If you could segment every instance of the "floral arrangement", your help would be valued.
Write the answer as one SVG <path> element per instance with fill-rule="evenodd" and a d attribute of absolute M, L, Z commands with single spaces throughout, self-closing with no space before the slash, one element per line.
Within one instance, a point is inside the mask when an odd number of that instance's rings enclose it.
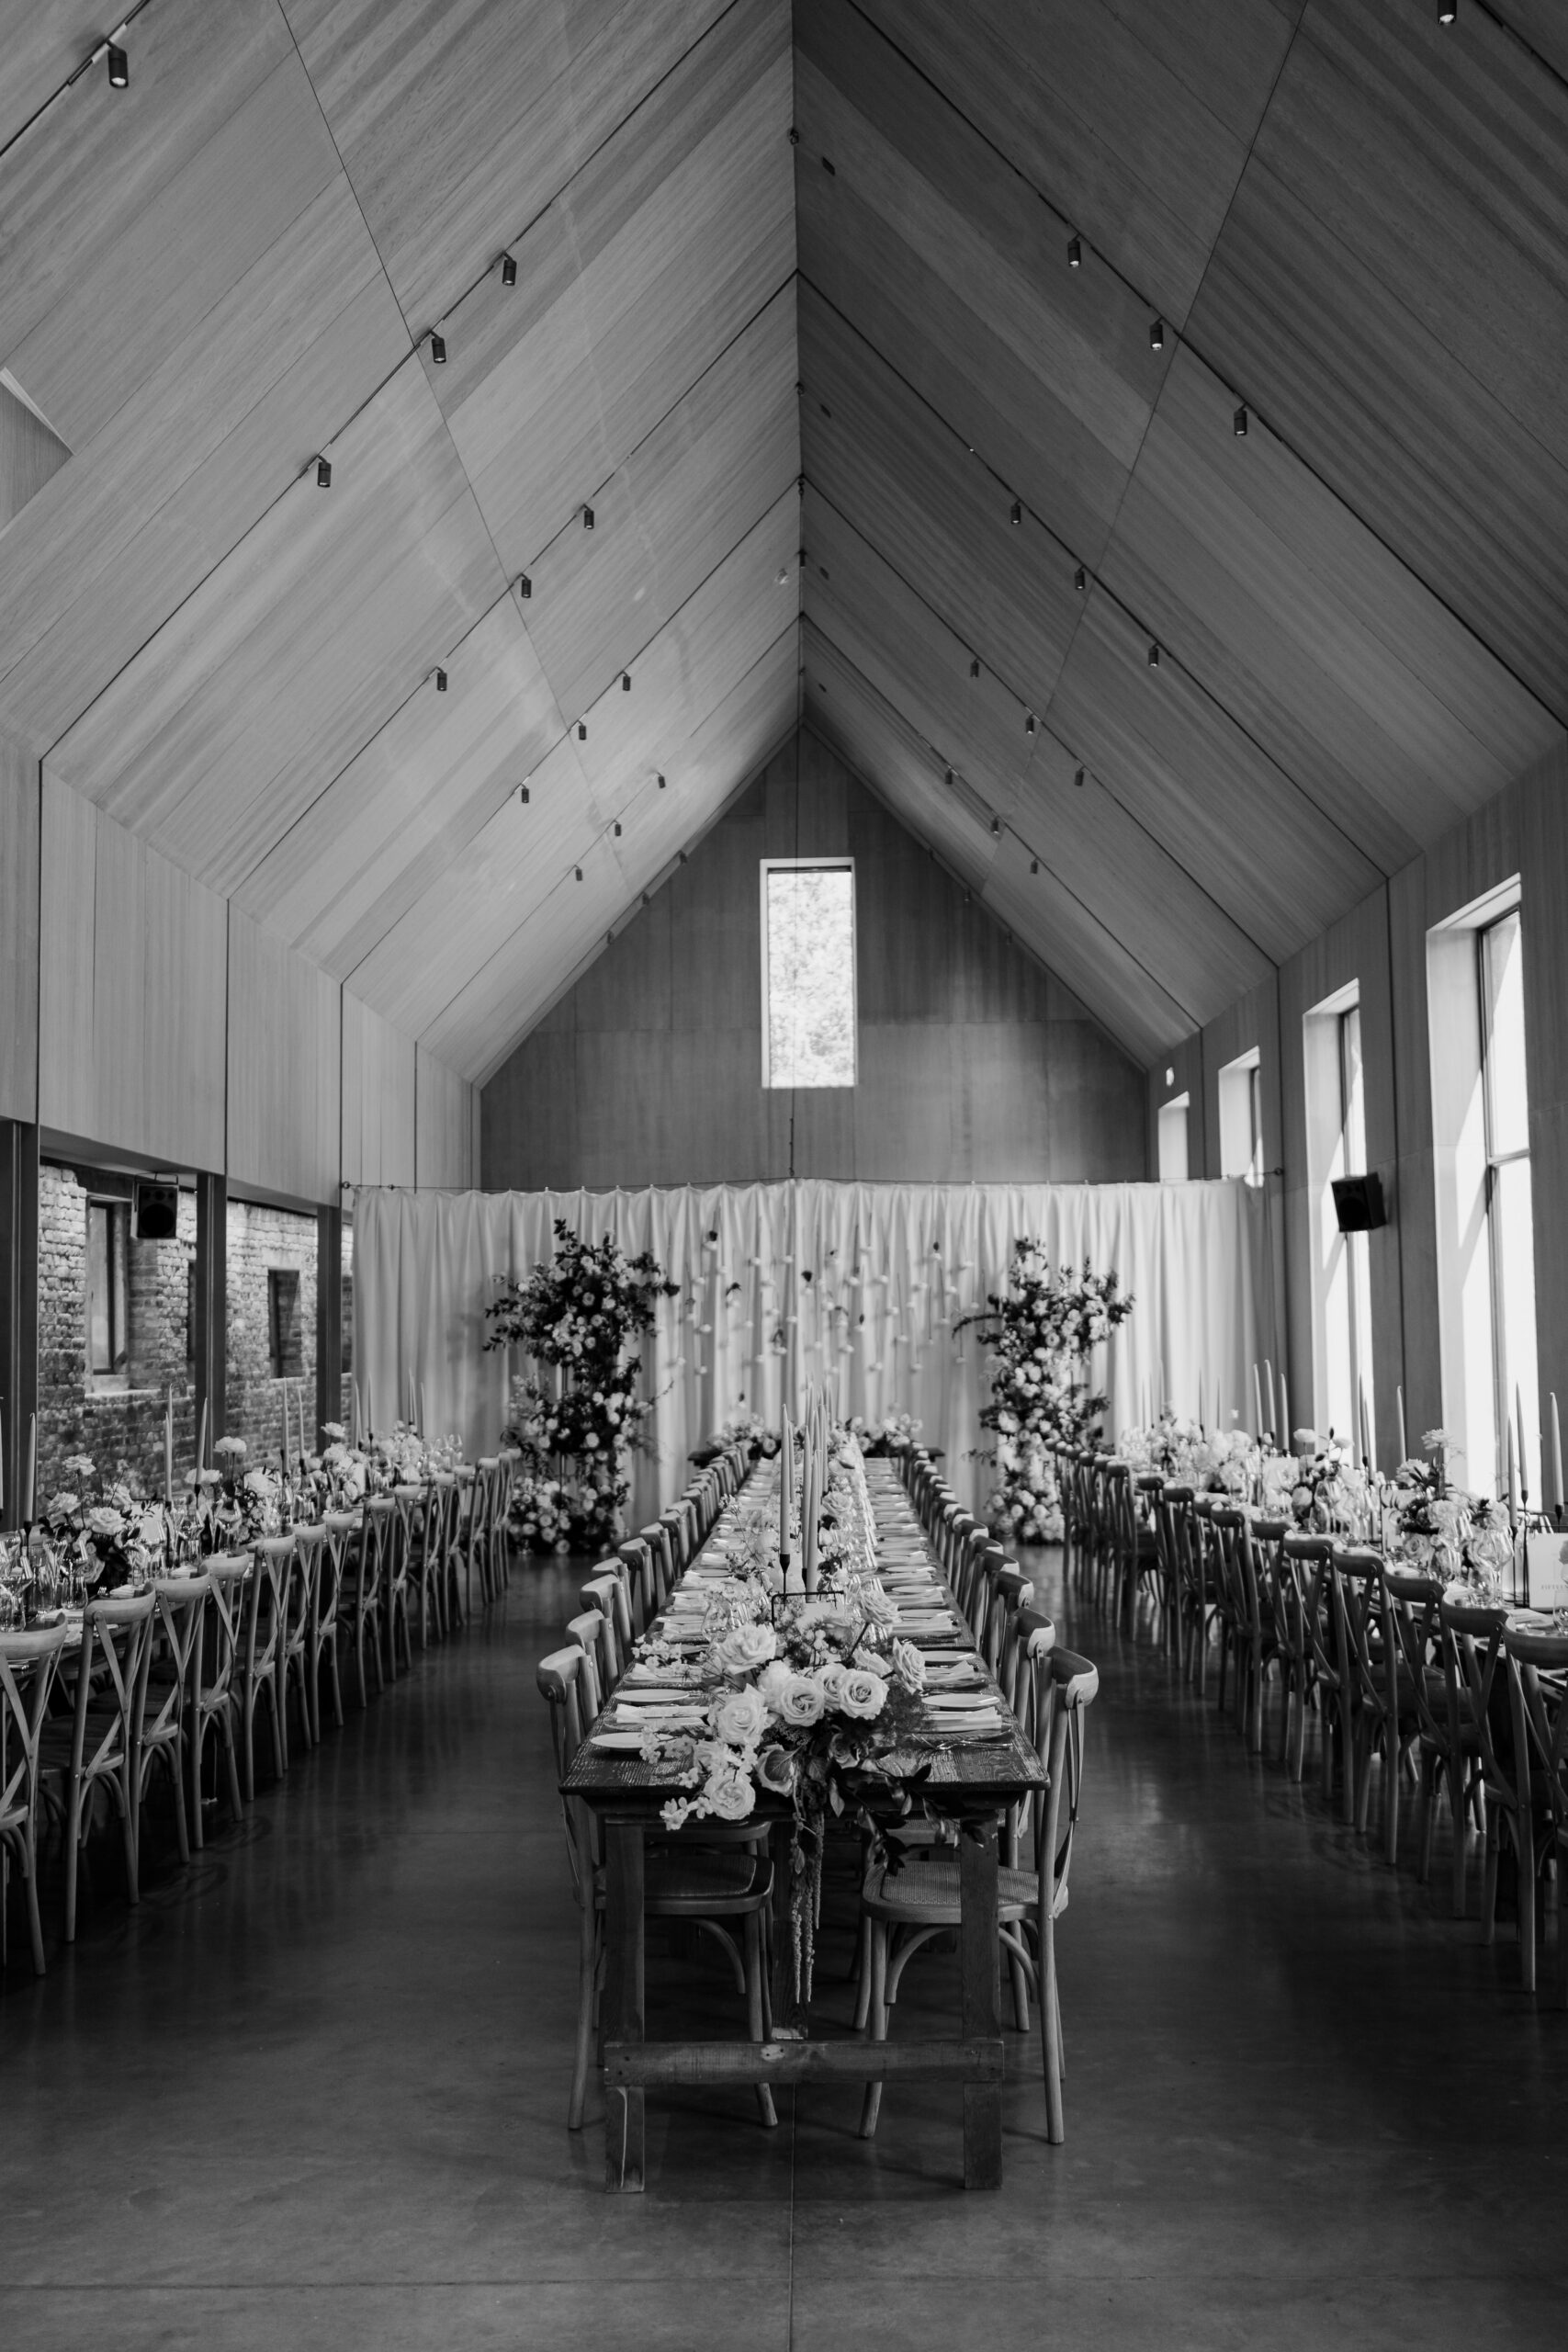
<path fill-rule="evenodd" d="M 162 1503 L 151 1503 L 137 1495 L 129 1465 L 120 1462 L 95 1497 L 91 1489 L 98 1476 L 91 1457 L 73 1454 L 62 1465 L 75 1486 L 54 1494 L 40 1515 L 42 1542 L 35 1575 L 41 1606 L 77 1594 L 89 1600 L 127 1586 L 144 1585 L 170 1555 L 174 1518 Z"/>
<path fill-rule="evenodd" d="M 1372 1490 L 1366 1471 L 1355 1465 L 1348 1444 L 1332 1436 L 1321 1440 L 1315 1429 L 1302 1428 L 1292 1432 L 1297 1455 L 1290 1469 L 1289 1512 L 1301 1531 L 1314 1533 L 1335 1532 L 1364 1536 L 1370 1527 Z"/>
<path fill-rule="evenodd" d="M 513 1507 L 513 1529 L 523 1542 L 545 1519 L 566 1529 L 553 1543 L 599 1548 L 618 1541 L 630 1485 L 626 1464 L 650 1406 L 635 1394 L 643 1365 L 632 1343 L 653 1326 L 657 1300 L 678 1290 L 649 1252 L 628 1260 L 610 1236 L 595 1246 L 558 1219 L 554 1223 L 555 1254 L 521 1285 L 505 1282 L 485 1312 L 494 1327 L 485 1347 L 519 1345 L 538 1365 L 555 1367 L 558 1379 L 547 1386 L 535 1374 L 515 1386 L 513 1420 L 505 1436 L 525 1456 Z M 555 1493 L 536 1495 L 541 1483 Z"/>
<path fill-rule="evenodd" d="M 1498 1598 L 1504 1573 L 1513 1567 L 1514 1536 L 1506 1506 L 1491 1497 L 1470 1493 L 1455 1485 L 1450 1476 L 1450 1460 L 1458 1451 L 1444 1430 L 1426 1431 L 1422 1440 L 1426 1458 L 1412 1457 L 1401 1464 L 1395 1477 L 1399 1493 L 1393 1543 L 1398 1556 L 1407 1564 L 1427 1569 L 1441 1579 L 1450 1597 L 1463 1603 L 1490 1603 Z"/>
<path fill-rule="evenodd" d="M 868 1422 L 859 1416 L 853 1417 L 849 1425 L 864 1458 L 885 1456 L 909 1451 L 917 1441 L 923 1423 L 906 1411 L 896 1410 L 887 1414 L 878 1422 Z"/>
<path fill-rule="evenodd" d="M 978 1457 L 994 1465 L 998 1482 L 987 1503 L 987 1521 L 1004 1542 L 1043 1541 L 1060 1533 L 1061 1517 L 1052 1453 L 1061 1446 L 1080 1443 L 1097 1428 L 1109 1398 L 1090 1391 L 1085 1371 L 1092 1352 L 1132 1311 L 1134 1300 L 1121 1293 L 1118 1275 L 1095 1273 L 1086 1261 L 1080 1270 L 1053 1269 L 1037 1241 L 1015 1241 L 1006 1293 L 988 1295 L 985 1310 L 961 1318 L 957 1329 L 977 1323 L 991 1350 L 992 1397 L 979 1416 L 982 1426 L 996 1433 L 995 1451 Z"/>
<path fill-rule="evenodd" d="M 840 1447 L 829 1470 L 822 1517 L 823 1580 L 814 1594 L 786 1589 L 773 1513 L 748 1513 L 730 1549 L 730 1578 L 709 1602 L 694 1667 L 676 1645 L 644 1641 L 638 1657 L 692 1684 L 705 1702 L 705 1727 L 691 1733 L 647 1727 L 641 1754 L 664 1781 L 692 1792 L 665 1803 L 662 1818 L 671 1830 L 705 1815 L 731 1823 L 750 1818 L 761 1792 L 788 1801 L 793 1812 L 791 1909 L 796 1996 L 809 2001 L 826 1817 L 844 1817 L 879 1839 L 886 1812 L 907 1818 L 931 1762 L 919 1752 L 925 1664 L 919 1649 L 891 1634 L 896 1611 L 872 1577 L 863 1467 L 852 1444 Z"/>
<path fill-rule="evenodd" d="M 743 1398 L 739 1407 L 712 1433 L 705 1453 L 709 1460 L 736 1445 L 743 1447 L 752 1461 L 772 1458 L 780 1451 L 779 1432 L 769 1427 L 758 1411 L 745 1409 Z"/>

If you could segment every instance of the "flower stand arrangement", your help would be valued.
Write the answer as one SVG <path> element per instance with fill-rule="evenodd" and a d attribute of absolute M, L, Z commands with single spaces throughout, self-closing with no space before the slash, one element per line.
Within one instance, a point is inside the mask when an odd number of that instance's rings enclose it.
<path fill-rule="evenodd" d="M 630 1485 L 627 1464 L 651 1405 L 636 1394 L 643 1365 L 633 1343 L 653 1327 L 657 1301 L 678 1291 L 648 1252 L 628 1260 L 608 1235 L 596 1246 L 557 1219 L 554 1257 L 520 1285 L 505 1282 L 486 1313 L 494 1327 L 485 1347 L 517 1346 L 555 1377 L 546 1382 L 536 1374 L 513 1385 L 513 1419 L 504 1439 L 524 1455 L 512 1506 L 512 1532 L 519 1544 L 534 1550 L 607 1549 L 620 1539 Z"/>
<path fill-rule="evenodd" d="M 1039 1244 L 1025 1238 L 1015 1242 L 1007 1292 L 988 1295 L 986 1309 L 962 1319 L 959 1329 L 975 1323 L 990 1348 L 991 1401 L 980 1410 L 980 1424 L 996 1434 L 995 1451 L 976 1457 L 993 1465 L 997 1480 L 986 1506 L 987 1522 L 999 1540 L 1011 1544 L 1054 1540 L 1061 1534 L 1061 1510 L 1052 1456 L 1056 1447 L 1081 1442 L 1097 1431 L 1109 1399 L 1089 1390 L 1086 1373 L 1092 1352 L 1132 1311 L 1134 1299 L 1122 1294 L 1116 1273 L 1098 1274 L 1090 1267 L 1053 1269 Z"/>

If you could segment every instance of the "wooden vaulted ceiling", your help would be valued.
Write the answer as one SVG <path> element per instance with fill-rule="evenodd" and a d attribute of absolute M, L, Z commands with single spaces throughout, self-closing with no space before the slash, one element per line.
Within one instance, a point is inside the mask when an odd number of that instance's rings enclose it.
<path fill-rule="evenodd" d="M 0 730 L 464 1075 L 481 1079 L 804 714 L 1144 1061 L 1209 1019 L 1559 738 L 1568 715 L 1568 41 L 1558 0 L 1466 0 L 1447 29 L 1426 0 L 147 0 L 130 24 L 130 89 L 94 70 L 55 94 L 105 28 L 73 0 L 0 0 L 0 367 L 65 451 L 0 532 Z"/>

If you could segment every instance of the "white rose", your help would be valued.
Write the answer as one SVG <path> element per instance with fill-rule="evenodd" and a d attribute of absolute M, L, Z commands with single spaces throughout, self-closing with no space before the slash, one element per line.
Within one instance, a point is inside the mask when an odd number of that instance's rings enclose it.
<path fill-rule="evenodd" d="M 824 1711 L 824 1692 L 818 1681 L 808 1676 L 789 1673 L 785 1683 L 776 1699 L 769 1702 L 772 1710 L 788 1728 L 807 1729 L 820 1719 Z"/>
<path fill-rule="evenodd" d="M 705 1791 L 706 1810 L 719 1819 L 732 1822 L 745 1819 L 753 1812 L 755 1802 L 755 1789 L 749 1770 L 736 1763 L 711 1770 Z"/>
<path fill-rule="evenodd" d="M 879 1676 L 863 1668 L 854 1668 L 847 1671 L 841 1694 L 838 1702 L 840 1711 L 853 1718 L 870 1720 L 881 1713 L 886 1702 L 886 1685 Z"/>
<path fill-rule="evenodd" d="M 742 1675 L 754 1673 L 776 1657 L 776 1635 L 772 1626 L 751 1623 L 736 1625 L 715 1645 L 714 1661 L 725 1674 Z"/>
<path fill-rule="evenodd" d="M 758 1689 L 750 1685 L 721 1699 L 714 1706 L 711 1720 L 717 1737 L 730 1747 L 742 1747 L 754 1746 L 766 1727 L 768 1717 L 767 1707 Z"/>

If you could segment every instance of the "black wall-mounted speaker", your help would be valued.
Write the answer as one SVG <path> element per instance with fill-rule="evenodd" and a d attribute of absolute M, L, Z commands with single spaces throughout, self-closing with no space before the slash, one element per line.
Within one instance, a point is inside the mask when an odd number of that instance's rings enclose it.
<path fill-rule="evenodd" d="M 1332 1181 L 1332 1186 L 1338 1228 L 1343 1233 L 1368 1231 L 1383 1227 L 1388 1221 L 1381 1178 L 1373 1172 Z"/>
<path fill-rule="evenodd" d="M 178 1186 L 138 1181 L 135 1189 L 135 1237 L 142 1240 L 166 1240 L 175 1238 L 177 1228 Z"/>

